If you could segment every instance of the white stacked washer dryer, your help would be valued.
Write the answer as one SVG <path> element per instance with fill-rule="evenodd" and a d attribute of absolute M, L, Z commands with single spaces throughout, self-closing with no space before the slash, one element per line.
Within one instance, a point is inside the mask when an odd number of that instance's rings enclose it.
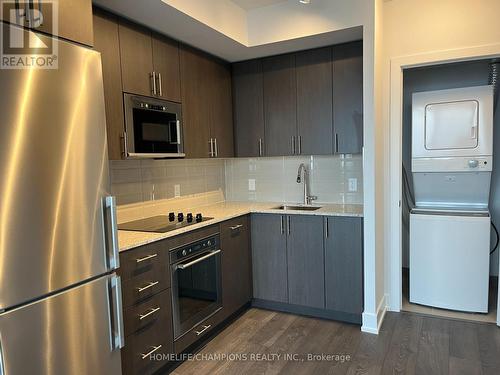
<path fill-rule="evenodd" d="M 412 100 L 412 171 L 416 206 L 410 215 L 410 302 L 441 308 L 461 311 L 486 313 L 488 308 L 490 233 L 490 216 L 488 208 L 492 167 L 493 139 L 493 85 L 416 93 Z"/>

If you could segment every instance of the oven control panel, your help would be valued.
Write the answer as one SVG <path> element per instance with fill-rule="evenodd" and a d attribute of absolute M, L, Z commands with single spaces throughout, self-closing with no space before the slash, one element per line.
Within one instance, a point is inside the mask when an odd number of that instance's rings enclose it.
<path fill-rule="evenodd" d="M 184 245 L 178 248 L 174 249 L 170 251 L 170 262 L 173 263 L 178 261 L 198 254 L 205 251 L 218 249 L 220 241 L 219 235 L 215 235 L 208 238 Z"/>

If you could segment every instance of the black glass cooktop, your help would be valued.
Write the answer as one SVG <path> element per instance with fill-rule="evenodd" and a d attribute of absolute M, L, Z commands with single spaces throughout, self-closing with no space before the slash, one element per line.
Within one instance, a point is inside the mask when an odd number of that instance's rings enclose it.
<path fill-rule="evenodd" d="M 188 226 L 196 224 L 201 221 L 196 221 L 194 218 L 192 222 L 189 222 L 185 219 L 180 222 L 176 219 L 175 221 L 170 221 L 168 215 L 161 215 L 129 222 L 123 223 L 118 225 L 118 230 L 149 232 L 164 233 L 178 229 Z M 204 217 L 200 220 L 203 222 L 214 219 L 209 217 Z"/>

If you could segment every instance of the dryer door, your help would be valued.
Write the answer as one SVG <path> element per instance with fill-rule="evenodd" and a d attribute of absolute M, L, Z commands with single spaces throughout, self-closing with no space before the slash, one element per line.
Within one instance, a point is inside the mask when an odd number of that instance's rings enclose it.
<path fill-rule="evenodd" d="M 425 107 L 425 148 L 428 150 L 470 149 L 478 147 L 478 126 L 479 102 L 476 100 L 468 100 L 466 101 L 459 101 L 429 104 Z"/>

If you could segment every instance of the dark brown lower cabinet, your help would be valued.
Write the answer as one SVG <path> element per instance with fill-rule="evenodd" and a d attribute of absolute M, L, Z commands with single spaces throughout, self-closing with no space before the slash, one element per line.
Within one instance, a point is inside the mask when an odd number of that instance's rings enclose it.
<path fill-rule="evenodd" d="M 223 251 L 222 262 L 222 275 L 223 305 L 222 314 L 224 318 L 227 318 L 251 300 L 252 296 L 252 286 L 250 236 L 250 221 L 248 215 L 227 221 L 221 224 L 221 247 Z"/>

